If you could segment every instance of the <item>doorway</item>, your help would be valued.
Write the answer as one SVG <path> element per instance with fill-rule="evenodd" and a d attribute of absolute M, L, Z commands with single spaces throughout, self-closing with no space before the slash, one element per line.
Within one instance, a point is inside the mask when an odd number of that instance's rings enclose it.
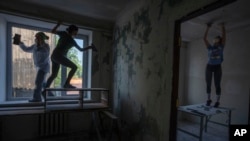
<path fill-rule="evenodd" d="M 241 8 L 246 6 L 249 2 L 245 0 L 241 1 L 232 0 L 230 1 L 218 1 L 207 6 L 197 10 L 180 19 L 175 22 L 174 48 L 173 57 L 173 76 L 171 112 L 170 131 L 170 140 L 177 140 L 177 131 L 178 113 L 178 109 L 177 109 L 179 105 L 184 105 L 200 103 L 204 103 L 206 100 L 206 91 L 205 80 L 202 78 L 205 75 L 203 63 L 207 61 L 206 55 L 206 50 L 204 46 L 202 51 L 203 37 L 205 28 L 207 22 L 214 22 L 214 25 L 217 25 L 224 20 L 228 27 L 227 32 L 230 32 L 231 36 L 228 36 L 227 40 L 234 38 L 233 34 L 242 29 L 242 31 L 249 29 L 248 17 L 244 22 L 240 23 L 238 20 L 240 14 L 243 14 L 243 17 L 247 15 L 250 12 L 245 12 L 249 9 Z M 236 93 L 239 91 L 244 93 L 245 98 L 241 98 L 248 100 L 249 82 L 246 77 L 243 81 L 243 79 L 232 82 L 237 76 L 240 72 L 233 76 L 231 71 L 226 71 L 224 75 L 227 76 L 222 81 L 223 88 L 224 94 L 223 98 L 224 98 L 223 104 L 226 106 L 232 104 L 233 102 L 230 103 L 228 99 L 235 99 L 232 97 L 237 97 Z M 184 63 L 185 67 L 183 64 L 183 56 L 187 55 L 186 60 L 188 56 L 193 54 L 187 54 L 183 55 L 183 50 L 191 49 L 187 37 L 192 37 L 184 34 L 200 35 L 202 37 L 199 37 L 202 43 L 197 43 L 196 46 L 200 46 L 199 50 L 195 53 L 199 53 L 203 51 L 203 57 L 199 56 L 193 59 L 199 60 L 201 64 L 194 62 L 193 67 L 188 69 L 190 73 L 193 73 L 195 78 L 203 82 L 201 83 L 197 82 L 193 83 L 187 80 L 187 72 L 182 73 L 183 67 L 187 68 L 191 66 L 190 64 Z M 233 55 L 240 57 L 239 53 L 235 54 L 234 50 L 228 49 L 226 52 L 228 60 L 223 69 L 230 70 L 231 65 L 232 61 L 228 56 Z M 243 113 L 243 109 L 246 113 L 243 118 L 247 121 L 247 116 L 248 110 L 241 105 L 236 113 Z M 213 36 L 219 33 L 218 27 L 214 26 L 213 30 L 211 30 L 210 36 Z M 242 121 L 242 119 L 233 119 L 234 123 L 238 123 Z M 236 84 L 240 81 L 244 84 L 244 88 Z M 227 42 L 233 46 L 237 46 L 236 42 Z M 183 32 L 186 30 L 183 28 L 190 29 L 194 30 L 191 32 Z M 224 12 L 219 15 L 215 13 L 215 11 L 219 11 Z M 248 68 L 245 68 L 240 71 L 245 72 L 249 70 Z M 232 12 L 235 8 L 238 10 L 237 13 Z M 197 66 L 200 71 L 196 72 L 192 71 L 197 69 Z M 228 7 L 233 7 L 229 13 Z M 192 27 L 188 27 L 187 28 L 188 24 L 193 24 Z M 235 13 L 232 15 L 226 15 L 231 12 Z M 196 88 L 199 88 L 198 92 L 194 92 Z M 196 78 L 199 73 L 202 77 Z M 198 28 L 204 29 L 198 32 Z M 184 82 L 188 83 L 193 86 L 182 83 Z M 242 102 L 236 102 L 234 106 Z M 249 103 L 243 102 L 246 106 Z M 240 42 L 244 38 L 239 38 Z M 186 48 L 182 46 L 187 44 Z M 243 54 L 246 56 L 242 50 L 241 54 Z M 214 90 L 214 84 L 212 87 Z M 224 17 L 221 19 L 217 18 Z M 235 86 L 234 88 L 230 86 Z M 185 92 L 189 91 L 189 93 Z M 190 95 L 194 95 L 190 97 Z M 247 63 L 246 61 L 243 62 Z M 193 98 L 198 97 L 200 98 Z"/>

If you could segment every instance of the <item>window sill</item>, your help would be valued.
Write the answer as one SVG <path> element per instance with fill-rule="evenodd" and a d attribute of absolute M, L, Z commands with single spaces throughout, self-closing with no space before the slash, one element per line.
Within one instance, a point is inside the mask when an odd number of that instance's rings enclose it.
<path fill-rule="evenodd" d="M 0 102 L 0 109 L 4 108 L 5 107 L 31 107 L 42 106 L 45 104 L 42 102 L 29 102 L 26 100 L 20 100 L 22 101 L 18 100 L 20 101 L 10 101 Z"/>
<path fill-rule="evenodd" d="M 68 112 L 77 111 L 81 112 L 84 111 L 88 111 L 99 110 L 108 109 L 109 107 L 107 104 L 103 103 L 99 103 L 89 102 L 83 103 L 83 106 L 79 106 L 79 105 L 80 104 L 75 101 L 71 101 L 71 103 L 68 101 L 67 101 L 60 103 L 53 104 L 48 107 L 48 105 L 46 109 L 45 110 L 45 106 L 44 102 L 37 102 L 19 101 L 9 101 L 5 102 L 1 102 L 0 105 L 0 116 L 20 115 L 39 114 L 41 114 L 49 112 Z"/>

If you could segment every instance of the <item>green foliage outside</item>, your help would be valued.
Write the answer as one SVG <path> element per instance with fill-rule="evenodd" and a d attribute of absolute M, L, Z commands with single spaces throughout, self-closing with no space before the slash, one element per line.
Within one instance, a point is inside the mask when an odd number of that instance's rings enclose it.
<path fill-rule="evenodd" d="M 78 50 L 74 48 L 72 48 L 68 53 L 68 58 L 77 65 L 77 70 L 74 76 L 72 77 L 75 78 L 81 78 L 82 76 L 82 66 L 81 62 L 78 57 L 77 54 Z M 67 68 L 67 72 L 69 72 L 69 68 Z"/>
<path fill-rule="evenodd" d="M 82 69 L 83 71 L 81 61 L 79 59 L 77 55 L 78 50 L 74 48 L 73 48 L 71 49 L 70 49 L 67 55 L 68 58 L 77 65 L 77 70 L 73 77 L 74 78 L 81 78 L 82 76 Z M 60 87 L 61 83 L 61 66 L 58 73 L 58 74 L 55 80 L 54 81 L 54 87 Z M 67 68 L 67 75 L 70 70 L 70 68 Z M 58 38 L 56 38 L 56 45 L 58 41 Z"/>

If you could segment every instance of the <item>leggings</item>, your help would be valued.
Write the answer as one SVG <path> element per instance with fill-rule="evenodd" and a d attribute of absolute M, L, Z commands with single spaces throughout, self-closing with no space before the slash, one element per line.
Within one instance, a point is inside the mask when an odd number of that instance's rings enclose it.
<path fill-rule="evenodd" d="M 33 95 L 33 99 L 40 100 L 41 100 L 41 94 L 44 82 L 45 82 L 46 74 L 48 74 L 44 71 L 40 69 L 37 71 L 35 82 L 36 87 L 35 87 Z"/>
<path fill-rule="evenodd" d="M 61 65 L 71 68 L 71 69 L 66 80 L 65 85 L 69 84 L 70 82 L 70 81 L 75 73 L 77 69 L 77 66 L 70 60 L 65 56 L 57 53 L 53 53 L 51 57 L 52 65 L 52 72 L 50 76 L 47 81 L 46 86 L 46 88 L 50 87 L 51 84 L 53 80 L 57 77 L 60 66 Z"/>
<path fill-rule="evenodd" d="M 206 67 L 206 76 L 207 92 L 209 94 L 211 94 L 211 87 L 212 81 L 212 77 L 214 77 L 214 82 L 216 90 L 216 95 L 220 95 L 221 93 L 221 87 L 220 85 L 222 76 L 222 72 L 221 65 L 212 65 L 208 64 Z"/>

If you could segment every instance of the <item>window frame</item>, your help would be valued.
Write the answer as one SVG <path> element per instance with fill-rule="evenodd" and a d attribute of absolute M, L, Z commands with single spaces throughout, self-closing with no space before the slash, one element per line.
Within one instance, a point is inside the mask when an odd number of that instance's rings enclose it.
<path fill-rule="evenodd" d="M 6 90 L 6 97 L 4 101 L 10 101 L 27 100 L 27 97 L 13 97 L 12 95 L 13 91 L 12 84 L 13 86 L 13 82 L 12 69 L 13 69 L 12 62 L 12 27 L 25 28 L 25 29 L 42 31 L 45 32 L 50 32 L 50 29 L 42 27 L 36 26 L 27 25 L 19 23 L 7 21 L 6 26 L 7 27 L 6 34 L 7 39 L 6 46 Z M 91 59 L 92 53 L 89 49 L 88 51 L 83 52 L 83 64 L 81 64 L 87 68 L 87 72 L 83 72 L 82 76 L 84 79 L 84 81 L 82 87 L 89 88 L 91 87 L 91 71 L 92 61 Z M 77 39 L 81 39 L 84 40 L 84 45 L 83 47 L 87 46 L 89 42 L 90 35 L 79 33 L 76 37 Z M 85 100 L 91 100 L 91 96 L 89 92 L 86 99 L 85 97 Z M 51 52 L 53 51 L 52 49 Z"/>

